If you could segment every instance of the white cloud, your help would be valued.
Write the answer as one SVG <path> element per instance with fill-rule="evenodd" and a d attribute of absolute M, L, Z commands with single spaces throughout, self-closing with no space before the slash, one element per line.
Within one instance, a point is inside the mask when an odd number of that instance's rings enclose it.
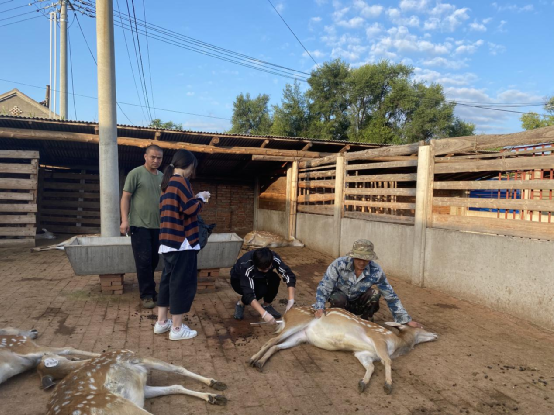
<path fill-rule="evenodd" d="M 488 42 L 489 49 L 489 53 L 492 55 L 497 55 L 497 54 L 505 52 L 506 48 L 505 46 L 497 44 L 490 42 Z"/>
<path fill-rule="evenodd" d="M 490 23 L 493 19 L 491 18 L 486 18 L 482 20 L 483 24 L 487 24 Z"/>
<path fill-rule="evenodd" d="M 497 27 L 497 31 L 500 32 L 506 32 L 506 29 L 504 27 L 507 23 L 508 22 L 504 20 L 503 19 Z"/>
<path fill-rule="evenodd" d="M 358 28 L 362 26 L 364 22 L 364 19 L 360 17 L 355 17 L 348 20 L 342 20 L 337 23 L 338 26 L 341 26 L 349 29 L 353 29 Z"/>
<path fill-rule="evenodd" d="M 359 10 L 362 16 L 368 18 L 375 18 L 381 15 L 384 9 L 384 7 L 380 5 L 368 5 L 365 1 L 361 0 L 354 0 L 354 7 Z"/>
<path fill-rule="evenodd" d="M 321 6 L 327 2 L 327 0 L 315 0 L 316 4 L 319 6 Z"/>
<path fill-rule="evenodd" d="M 470 31 L 478 31 L 485 32 L 487 29 L 485 25 L 476 21 L 473 21 L 475 22 L 469 24 L 469 27 Z"/>
<path fill-rule="evenodd" d="M 416 81 L 428 83 L 438 83 L 444 86 L 450 86 L 448 85 L 458 86 L 462 86 L 469 85 L 474 82 L 478 79 L 477 75 L 472 73 L 458 74 L 441 74 L 440 72 L 427 69 L 415 68 L 414 71 L 414 78 Z"/>
<path fill-rule="evenodd" d="M 427 9 L 429 5 L 429 0 L 401 0 L 399 5 L 400 9 L 404 11 L 406 10 L 422 12 L 426 10 L 428 10 Z"/>
<path fill-rule="evenodd" d="M 318 23 L 321 22 L 322 18 L 318 16 L 316 17 L 314 17 L 310 18 L 310 22 L 314 23 Z"/>
<path fill-rule="evenodd" d="M 372 40 L 373 38 L 384 30 L 384 28 L 381 24 L 377 22 L 366 28 L 366 34 L 368 38 L 368 39 Z"/>
<path fill-rule="evenodd" d="M 185 94 L 188 96 L 194 96 L 195 94 L 195 92 L 192 92 L 190 91 Z"/>
<path fill-rule="evenodd" d="M 468 54 L 472 54 L 476 52 L 478 48 L 484 44 L 484 41 L 480 39 L 473 43 L 463 44 L 459 46 L 455 49 L 455 54 L 462 54 L 466 53 Z"/>
<path fill-rule="evenodd" d="M 431 16 L 424 22 L 423 26 L 424 30 L 437 30 L 439 29 L 444 32 L 454 32 L 465 20 L 469 19 L 468 11 L 471 9 L 467 8 L 456 9 L 452 7 L 442 7 L 433 13 L 433 12 L 438 6 L 431 11 L 432 18 Z M 443 17 L 442 13 L 450 13 Z M 451 6 L 449 5 L 442 5 L 445 6 Z"/>
<path fill-rule="evenodd" d="M 540 103 L 545 102 L 544 97 L 538 95 L 517 90 L 518 89 L 509 89 L 498 94 L 497 97 L 501 102 L 514 103 Z"/>
<path fill-rule="evenodd" d="M 315 58 L 321 58 L 325 56 L 326 56 L 326 54 L 319 50 L 312 50 L 314 51 L 309 51 L 311 56 Z M 305 50 L 302 55 L 302 56 L 306 58 L 310 56 L 308 54 Z"/>
<path fill-rule="evenodd" d="M 458 69 L 469 66 L 466 62 L 467 58 L 463 60 L 452 60 L 442 57 L 434 57 L 434 58 L 422 61 L 422 65 L 436 67 L 442 67 L 450 69 Z"/>
<path fill-rule="evenodd" d="M 367 50 L 367 47 L 356 45 L 348 45 L 347 49 L 345 49 L 340 47 L 332 49 L 331 56 L 333 59 L 340 58 L 350 61 L 355 61 L 359 60 L 360 56 Z"/>
<path fill-rule="evenodd" d="M 440 16 L 447 13 L 453 12 L 456 8 L 456 7 L 450 4 L 444 3 L 438 3 L 434 8 L 429 11 L 429 13 L 433 16 Z"/>
<path fill-rule="evenodd" d="M 346 7 L 335 11 L 332 16 L 335 21 L 339 21 L 343 19 L 343 18 L 348 12 L 350 10 L 349 7 Z"/>
<path fill-rule="evenodd" d="M 283 2 L 282 2 L 275 4 L 275 7 L 280 14 L 282 14 L 283 11 L 285 7 Z"/>
<path fill-rule="evenodd" d="M 402 54 L 411 53 L 420 53 L 431 56 L 436 55 L 443 55 L 449 53 L 452 48 L 452 44 L 447 42 L 443 43 L 433 43 L 425 38 L 419 38 L 415 35 L 410 33 L 407 27 L 402 26 L 390 28 L 387 32 L 388 36 L 381 37 L 371 48 L 371 58 L 384 57 L 390 60 L 397 56 L 395 52 Z"/>
<path fill-rule="evenodd" d="M 534 10 L 534 6 L 531 4 L 526 5 L 521 7 L 514 4 L 512 4 L 500 5 L 495 2 L 491 5 L 499 11 L 508 11 L 520 13 L 523 12 L 530 12 Z"/>

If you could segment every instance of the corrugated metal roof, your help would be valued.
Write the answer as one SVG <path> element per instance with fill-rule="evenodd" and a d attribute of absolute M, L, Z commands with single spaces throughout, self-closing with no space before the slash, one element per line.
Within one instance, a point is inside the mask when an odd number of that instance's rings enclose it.
<path fill-rule="evenodd" d="M 180 130 L 176 131 L 155 128 L 124 125 L 118 125 L 118 136 L 149 140 L 155 140 L 157 134 L 157 140 L 207 145 L 215 137 L 219 138 L 219 147 L 261 147 L 265 140 L 269 140 L 265 148 L 272 149 L 302 150 L 307 144 L 311 144 L 309 151 L 324 153 L 336 153 L 348 144 L 351 151 L 380 147 L 380 145 L 337 141 L 329 141 L 306 138 L 226 134 Z M 42 163 L 53 165 L 76 166 L 98 166 L 98 146 L 93 144 L 64 141 L 25 140 L 6 138 L 0 138 L 0 148 L 8 150 L 39 150 Z M 251 161 L 250 155 L 240 154 L 215 154 L 197 153 L 200 162 L 199 174 L 205 176 L 253 176 L 279 167 L 283 162 L 269 162 Z M 4 116 L 0 116 L 0 127 L 19 129 L 95 134 L 99 123 L 83 121 L 67 121 L 56 119 Z M 142 147 L 118 146 L 120 168 L 127 170 L 144 163 Z M 163 166 L 169 164 L 175 150 L 165 149 Z"/>

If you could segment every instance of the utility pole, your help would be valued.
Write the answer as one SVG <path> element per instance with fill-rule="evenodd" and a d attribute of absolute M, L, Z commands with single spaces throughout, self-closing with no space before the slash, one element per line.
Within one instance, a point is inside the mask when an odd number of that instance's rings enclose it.
<path fill-rule="evenodd" d="M 96 21 L 98 65 L 99 143 L 100 198 L 101 224 L 101 237 L 116 237 L 120 236 L 119 226 L 120 222 L 119 207 L 119 180 L 116 113 L 116 88 L 114 34 L 113 15 L 113 0 L 96 0 Z"/>
<path fill-rule="evenodd" d="M 61 119 L 66 120 L 68 119 L 68 70 L 67 47 L 68 44 L 67 39 L 67 0 L 61 0 L 60 30 L 60 113 Z"/>

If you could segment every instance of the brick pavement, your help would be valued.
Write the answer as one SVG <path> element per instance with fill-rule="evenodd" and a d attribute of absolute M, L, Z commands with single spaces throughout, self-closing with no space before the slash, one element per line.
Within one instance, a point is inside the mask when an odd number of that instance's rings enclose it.
<path fill-rule="evenodd" d="M 63 252 L 53 251 L 34 253 L 19 249 L 0 249 L 1 283 L 0 300 L 0 327 L 9 326 L 39 329 L 39 344 L 55 346 L 69 345 L 80 349 L 98 352 L 120 348 L 125 348 L 183 366 L 192 371 L 226 382 L 229 387 L 225 393 L 229 401 L 226 407 L 211 406 L 200 400 L 184 396 L 170 396 L 147 400 L 146 409 L 155 414 L 399 414 L 459 413 L 511 414 L 554 413 L 554 334 L 503 314 L 392 278 L 391 282 L 414 318 L 440 335 L 439 341 L 418 346 L 409 355 L 396 359 L 393 364 L 394 393 L 389 397 L 383 393 L 384 371 L 378 363 L 369 388 L 361 396 L 355 387 L 365 371 L 351 353 L 325 351 L 306 345 L 277 353 L 260 373 L 245 363 L 273 334 L 269 327 L 251 327 L 248 322 L 260 320 L 247 307 L 245 321 L 237 322 L 232 317 L 236 297 L 228 282 L 228 271 L 217 279 L 217 292 L 197 295 L 191 312 L 187 317 L 189 325 L 198 331 L 198 337 L 190 341 L 169 342 L 166 335 L 154 336 L 152 328 L 156 318 L 151 311 L 140 309 L 135 275 L 125 275 L 124 295 L 102 295 L 98 276 L 75 276 Z M 39 379 L 34 371 L 13 378 L 0 387 L 0 413 L 41 413 L 45 411 L 48 394 L 39 390 Z M 286 248 L 277 250 L 298 275 L 297 300 L 300 305 L 312 304 L 316 284 L 332 258 L 307 249 Z M 173 375 L 154 371 L 150 377 L 152 385 L 182 384 L 191 389 L 211 391 L 207 386 Z M 390 320 L 390 315 L 383 304 L 377 319 Z M 286 297 L 286 290 L 283 284 L 276 300 Z"/>

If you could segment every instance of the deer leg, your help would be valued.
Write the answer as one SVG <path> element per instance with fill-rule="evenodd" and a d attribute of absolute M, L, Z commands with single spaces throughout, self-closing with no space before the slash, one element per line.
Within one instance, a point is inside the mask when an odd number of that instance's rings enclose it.
<path fill-rule="evenodd" d="M 184 387 L 179 385 L 165 386 L 150 386 L 146 385 L 144 388 L 145 399 L 161 396 L 177 394 L 181 394 L 186 395 L 197 397 L 206 401 L 211 404 L 218 405 L 225 405 L 227 401 L 226 397 L 222 395 L 214 395 L 214 394 L 198 392 L 184 388 Z"/>
<path fill-rule="evenodd" d="M 300 328 L 293 328 L 287 331 L 286 330 L 276 337 L 270 339 L 255 355 L 250 358 L 249 363 L 250 365 L 255 366 L 257 362 L 270 348 L 279 343 L 285 340 L 300 330 Z"/>
<path fill-rule="evenodd" d="M 366 372 L 362 380 L 359 380 L 358 387 L 361 394 L 365 389 L 369 383 L 369 382 L 374 370 L 373 359 L 374 361 L 375 356 L 367 351 L 359 351 L 354 354 L 366 370 Z"/>
<path fill-rule="evenodd" d="M 221 391 L 227 388 L 226 384 L 218 381 L 214 379 L 201 376 L 186 369 L 186 368 L 170 364 L 160 360 L 153 358 L 142 358 L 137 362 L 142 365 L 148 369 L 153 369 L 161 371 L 174 373 L 182 375 L 193 379 L 201 382 L 217 390 Z"/>
<path fill-rule="evenodd" d="M 375 348 L 376 352 L 383 364 L 385 368 L 385 381 L 384 390 L 386 394 L 390 395 L 392 392 L 392 361 L 388 353 L 388 349 L 386 343 L 376 343 Z"/>
<path fill-rule="evenodd" d="M 302 330 L 302 331 L 298 332 L 291 336 L 283 342 L 279 344 L 275 345 L 268 349 L 264 356 L 256 362 L 256 366 L 260 371 L 270 357 L 279 350 L 291 348 L 300 344 L 307 341 L 306 333 Z"/>
<path fill-rule="evenodd" d="M 42 352 L 45 354 L 50 353 L 50 354 L 67 355 L 80 355 L 90 357 L 100 357 L 101 354 L 94 353 L 86 351 L 76 349 L 69 347 L 45 347 Z"/>

